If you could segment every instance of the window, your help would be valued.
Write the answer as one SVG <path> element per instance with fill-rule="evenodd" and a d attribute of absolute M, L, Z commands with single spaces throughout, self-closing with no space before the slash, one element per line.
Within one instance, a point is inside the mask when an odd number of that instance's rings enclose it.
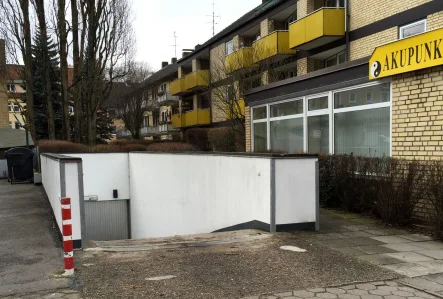
<path fill-rule="evenodd" d="M 389 96 L 390 86 L 388 82 L 384 84 L 378 85 L 364 88 L 346 91 L 339 92 L 334 94 L 334 109 L 346 108 L 363 105 L 380 103 L 389 102 Z"/>
<path fill-rule="evenodd" d="M 13 84 L 8 84 L 7 87 L 8 92 L 16 92 L 16 86 Z"/>
<path fill-rule="evenodd" d="M 226 51 L 226 55 L 228 55 L 234 52 L 233 44 L 233 40 L 231 40 L 225 43 Z"/>
<path fill-rule="evenodd" d="M 345 7 L 345 0 L 325 0 L 325 7 L 339 7 L 341 8 Z"/>
<path fill-rule="evenodd" d="M 273 105 L 269 106 L 271 107 L 271 118 L 276 117 L 281 117 L 290 115 L 303 114 L 303 100 L 298 100 L 296 101 L 292 101 Z"/>
<path fill-rule="evenodd" d="M 12 103 L 8 103 L 8 110 L 9 112 L 13 112 L 13 104 Z"/>
<path fill-rule="evenodd" d="M 260 123 L 254 123 L 254 151 L 263 151 L 267 150 L 267 124 L 266 122 L 262 122 Z"/>
<path fill-rule="evenodd" d="M 325 67 L 329 67 L 337 65 L 345 62 L 345 51 L 343 51 L 339 53 L 334 55 L 329 58 L 325 60 Z"/>
<path fill-rule="evenodd" d="M 267 109 L 265 105 L 264 107 L 260 107 L 256 108 L 253 109 L 253 119 L 256 120 L 263 119 L 267 118 Z"/>
<path fill-rule="evenodd" d="M 304 147 L 303 130 L 303 117 L 295 118 L 280 120 L 270 121 L 271 150 L 279 150 L 286 151 L 292 153 L 299 152 L 303 152 Z"/>
<path fill-rule="evenodd" d="M 311 111 L 326 109 L 328 108 L 328 96 L 324 96 L 322 97 L 310 99 L 308 101 L 308 110 Z"/>
<path fill-rule="evenodd" d="M 308 152 L 313 153 L 329 153 L 329 114 L 322 115 L 312 116 L 308 118 Z"/>
<path fill-rule="evenodd" d="M 8 111 L 11 112 L 20 112 L 20 105 L 17 103 L 8 103 Z"/>
<path fill-rule="evenodd" d="M 285 20 L 284 30 L 289 30 L 289 25 L 293 22 L 297 20 L 297 9 L 289 18 Z"/>
<path fill-rule="evenodd" d="M 426 32 L 426 19 L 425 19 L 409 24 L 399 27 L 399 39 L 407 38 L 421 33 Z"/>
<path fill-rule="evenodd" d="M 19 122 L 15 122 L 15 129 L 20 129 L 20 127 L 21 127 Z"/>

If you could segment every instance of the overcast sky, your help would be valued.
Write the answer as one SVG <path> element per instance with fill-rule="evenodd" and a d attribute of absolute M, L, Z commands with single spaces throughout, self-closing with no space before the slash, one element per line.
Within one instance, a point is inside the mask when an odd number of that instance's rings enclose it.
<path fill-rule="evenodd" d="M 175 30 L 177 37 L 177 56 L 181 57 L 181 50 L 185 48 L 194 48 L 196 44 L 201 44 L 208 40 L 212 35 L 212 3 L 215 2 L 215 13 L 221 17 L 216 19 L 218 24 L 216 27 L 216 34 L 220 31 L 249 11 L 260 4 L 263 0 L 145 0 L 133 0 L 133 8 L 135 15 L 134 27 L 136 32 L 137 44 L 137 60 L 148 62 L 154 70 L 158 70 L 161 66 L 161 61 L 170 61 L 174 54 L 174 40 L 173 36 Z"/>

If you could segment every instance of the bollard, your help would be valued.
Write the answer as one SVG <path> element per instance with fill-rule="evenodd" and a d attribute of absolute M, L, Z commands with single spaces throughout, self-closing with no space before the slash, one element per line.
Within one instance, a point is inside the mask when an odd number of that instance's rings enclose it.
<path fill-rule="evenodd" d="M 64 253 L 64 261 L 65 271 L 64 276 L 72 276 L 74 273 L 74 264 L 73 249 L 72 228 L 71 205 L 71 199 L 67 197 L 65 198 L 61 198 L 62 220 L 63 247 Z"/>

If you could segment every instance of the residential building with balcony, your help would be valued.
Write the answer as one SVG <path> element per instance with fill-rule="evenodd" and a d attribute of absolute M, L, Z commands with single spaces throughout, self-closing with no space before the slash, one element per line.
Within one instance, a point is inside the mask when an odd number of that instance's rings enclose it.
<path fill-rule="evenodd" d="M 441 1 L 429 0 L 390 1 L 388 5 L 383 1 L 320 0 L 264 0 L 262 3 L 216 35 L 191 51 L 185 51 L 181 59 L 161 69 L 147 80 L 156 83 L 169 81 L 171 94 L 178 97 L 178 103 L 173 107 L 172 126 L 183 131 L 188 128 L 232 125 L 232 119 L 240 117 L 226 103 L 238 103 L 240 115 L 245 120 L 246 151 L 281 150 L 290 152 L 335 153 L 378 157 L 389 156 L 422 159 L 443 155 L 443 87 L 443 48 L 441 44 L 443 33 L 443 6 Z"/>

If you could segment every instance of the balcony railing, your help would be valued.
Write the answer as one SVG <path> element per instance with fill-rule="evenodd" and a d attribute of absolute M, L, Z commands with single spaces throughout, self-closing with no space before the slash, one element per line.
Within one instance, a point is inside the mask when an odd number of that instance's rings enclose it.
<path fill-rule="evenodd" d="M 178 98 L 180 97 L 171 95 L 171 93 L 166 92 L 156 98 L 159 104 L 171 104 L 176 102 L 180 99 Z"/>
<path fill-rule="evenodd" d="M 202 87 L 207 87 L 209 84 L 209 71 L 207 70 L 200 70 L 193 72 L 185 76 L 185 87 L 186 91 L 190 91 L 197 88 Z"/>
<path fill-rule="evenodd" d="M 238 50 L 226 56 L 225 61 L 226 73 L 231 73 L 238 70 L 246 68 L 250 68 L 254 66 L 253 58 L 254 54 L 254 49 L 251 47 L 246 47 Z"/>
<path fill-rule="evenodd" d="M 308 50 L 327 44 L 344 36 L 345 32 L 345 8 L 330 8 L 324 7 L 314 12 L 303 18 L 291 23 L 289 28 L 290 36 L 289 42 L 290 48 L 300 50 Z"/>
<path fill-rule="evenodd" d="M 185 79 L 184 78 L 180 78 L 170 83 L 170 92 L 172 96 L 180 95 L 186 91 L 185 83 Z"/>
<path fill-rule="evenodd" d="M 158 127 L 143 127 L 141 130 L 141 135 L 144 136 L 154 135 L 159 133 L 159 131 Z"/>
<path fill-rule="evenodd" d="M 172 115 L 172 127 L 175 128 L 179 128 L 196 126 L 203 125 L 209 125 L 210 123 L 210 109 L 199 109 L 197 110 L 190 111 L 180 114 L 178 114 Z"/>
<path fill-rule="evenodd" d="M 165 124 L 159 125 L 159 133 L 163 134 L 176 132 L 180 131 L 178 129 L 174 128 L 173 127 L 172 123 L 167 123 L 169 124 Z"/>
<path fill-rule="evenodd" d="M 268 35 L 261 38 L 253 43 L 254 54 L 253 57 L 253 62 L 256 63 L 268 59 L 272 58 L 279 55 L 296 55 L 296 50 L 290 49 L 289 44 L 289 31 L 275 31 Z"/>

